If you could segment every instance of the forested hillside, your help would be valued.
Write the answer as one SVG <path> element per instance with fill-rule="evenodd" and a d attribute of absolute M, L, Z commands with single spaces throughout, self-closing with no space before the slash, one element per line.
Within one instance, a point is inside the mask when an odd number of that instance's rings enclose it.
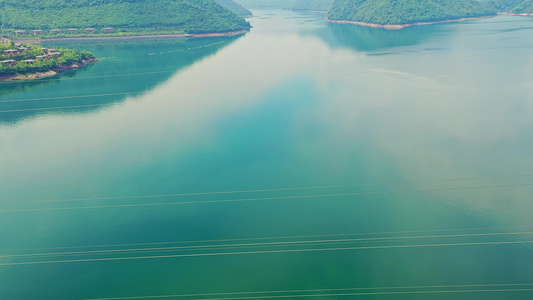
<path fill-rule="evenodd" d="M 215 0 L 217 3 L 228 9 L 234 13 L 241 16 L 251 16 L 252 14 L 249 10 L 245 8 L 241 5 L 237 3 L 232 0 Z"/>
<path fill-rule="evenodd" d="M 465 18 L 487 16 L 496 14 L 496 10 L 488 5 L 472 0 L 335 0 L 332 8 L 328 16 L 329 20 L 352 21 L 386 25 L 399 25 L 420 22 L 432 22 Z"/>
<path fill-rule="evenodd" d="M 500 12 L 506 12 L 520 14 L 526 13 L 529 14 L 533 14 L 533 0 L 489 0 L 488 3 L 494 7 Z"/>
<path fill-rule="evenodd" d="M 249 25 L 244 19 L 218 4 L 213 0 L 0 0 L 0 18 L 3 23 L 1 28 L 23 29 L 83 28 L 92 27 L 139 28 L 157 30 L 157 28 L 176 29 L 186 33 L 224 32 L 240 30 Z"/>

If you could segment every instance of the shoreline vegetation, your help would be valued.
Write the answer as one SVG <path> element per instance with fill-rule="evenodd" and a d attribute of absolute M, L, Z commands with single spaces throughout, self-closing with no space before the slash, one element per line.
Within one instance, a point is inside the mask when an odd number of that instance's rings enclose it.
<path fill-rule="evenodd" d="M 412 26 L 427 25 L 443 23 L 457 22 L 471 20 L 486 18 L 496 17 L 498 15 L 492 15 L 488 16 L 484 16 L 465 18 L 445 20 L 428 22 L 420 22 L 401 24 L 381 24 L 362 22 L 357 21 L 337 20 L 332 20 L 327 17 L 326 18 L 327 21 L 333 23 L 352 24 L 369 27 L 376 28 L 380 28 L 393 30 L 397 30 Z"/>
<path fill-rule="evenodd" d="M 248 33 L 250 29 L 243 29 L 243 30 L 227 32 L 202 33 L 196 34 L 156 34 L 146 35 L 148 34 L 113 36 L 79 36 L 51 38 L 43 38 L 37 39 L 29 37 L 30 38 L 14 39 L 14 40 L 24 42 L 37 44 L 47 42 L 75 41 L 84 41 L 119 40 L 128 40 L 151 39 L 177 39 L 200 38 L 211 37 L 234 36 Z"/>
<path fill-rule="evenodd" d="M 98 61 L 98 59 L 94 58 L 92 59 L 86 60 L 70 65 L 62 66 L 43 72 L 39 72 L 23 74 L 13 73 L 15 74 L 0 74 L 0 82 L 13 81 L 22 81 L 40 79 L 54 76 L 58 74 L 62 73 L 66 71 L 78 69 L 85 66 Z"/>
<path fill-rule="evenodd" d="M 36 79 L 53 76 L 60 73 L 70 70 L 77 69 L 99 60 L 91 52 L 71 49 L 51 49 L 38 47 L 32 44 L 17 44 L 10 41 L 0 45 L 0 81 L 15 81 Z"/>
<path fill-rule="evenodd" d="M 212 0 L 107 0 L 103 1 L 85 0 L 66 1 L 52 0 L 0 0 L 1 20 L 1 34 L 9 38 L 19 40 L 30 39 L 33 35 L 34 39 L 115 36 L 128 36 L 151 35 L 155 32 L 159 34 L 179 35 L 184 34 L 204 34 L 233 32 L 248 29 L 251 25 L 245 19 Z M 227 5 L 237 4 L 230 0 L 218 0 Z M 246 9 L 245 13 L 250 14 Z"/>
<path fill-rule="evenodd" d="M 331 21 L 355 24 L 371 27 L 390 29 L 400 29 L 411 26 L 418 25 L 424 25 L 471 20 L 487 17 L 491 17 L 497 15 L 497 10 L 490 6 L 474 0 L 336 0 L 327 17 Z"/>

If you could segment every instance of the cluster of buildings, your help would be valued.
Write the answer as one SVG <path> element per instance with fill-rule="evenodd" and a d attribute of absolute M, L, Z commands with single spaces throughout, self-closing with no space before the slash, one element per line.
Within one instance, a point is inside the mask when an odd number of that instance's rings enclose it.
<path fill-rule="evenodd" d="M 60 52 L 56 49 L 40 48 L 43 54 L 37 56 L 33 59 L 28 59 L 24 60 L 29 66 L 35 64 L 35 60 L 40 59 L 44 60 L 60 56 Z M 9 56 L 14 56 L 27 50 L 32 50 L 31 46 L 24 46 L 21 44 L 15 44 L 16 49 L 12 49 L 4 50 L 4 55 Z M 17 63 L 17 61 L 12 59 L 8 60 L 1 61 L 2 65 L 9 66 L 15 66 Z"/>
<path fill-rule="evenodd" d="M 53 29 L 48 33 L 53 34 L 61 34 L 65 33 L 64 29 Z M 16 36 L 23 36 L 28 34 L 29 33 L 25 30 L 16 30 L 15 33 Z M 66 33 L 71 34 L 75 34 L 79 33 L 79 29 L 70 28 L 72 29 L 68 29 L 67 28 Z M 85 28 L 84 31 L 86 33 L 92 34 L 96 33 L 97 29 L 93 28 Z M 102 29 L 103 34 L 104 33 L 112 33 L 114 32 L 114 28 L 108 27 Z M 45 34 L 45 30 L 32 30 L 33 35 L 41 35 Z"/>

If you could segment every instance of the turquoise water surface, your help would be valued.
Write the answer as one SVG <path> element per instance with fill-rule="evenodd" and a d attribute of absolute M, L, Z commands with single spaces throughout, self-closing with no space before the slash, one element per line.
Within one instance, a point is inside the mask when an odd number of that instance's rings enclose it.
<path fill-rule="evenodd" d="M 244 36 L 184 40 L 54 43 L 49 46 L 89 50 L 102 60 L 79 70 L 50 79 L 24 83 L 0 83 L 0 299 L 158 299 L 260 299 L 533 299 L 533 76 L 533 18 L 504 16 L 473 21 L 413 27 L 392 31 L 325 22 L 324 14 L 258 10 L 250 20 L 254 28 Z"/>

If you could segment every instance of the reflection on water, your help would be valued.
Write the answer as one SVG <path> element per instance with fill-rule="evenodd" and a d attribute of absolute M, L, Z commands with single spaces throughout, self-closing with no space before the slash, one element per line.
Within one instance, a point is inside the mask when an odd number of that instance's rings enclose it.
<path fill-rule="evenodd" d="M 45 46 L 60 48 L 71 48 L 87 50 L 93 52 L 101 60 L 93 64 L 50 78 L 25 82 L 0 83 L 0 124 L 7 124 L 17 122 L 36 115 L 59 113 L 63 114 L 82 113 L 98 110 L 106 105 L 121 102 L 138 93 L 148 91 L 168 78 L 178 71 L 187 67 L 202 59 L 215 53 L 240 37 L 222 37 L 218 38 L 197 39 L 166 41 L 147 41 L 80 43 L 57 43 Z M 66 107 L 67 109 L 49 109 Z M 26 99 L 31 101 L 22 101 Z"/>
<path fill-rule="evenodd" d="M 13 93 L 17 93 L 28 92 L 29 90 L 42 85 L 58 84 L 62 79 L 69 79 L 74 77 L 79 76 L 78 72 L 83 72 L 92 68 L 95 64 L 90 64 L 77 69 L 71 70 L 65 72 L 45 79 L 24 81 L 14 82 L 0 82 L 0 97 L 4 98 L 8 95 Z"/>
<path fill-rule="evenodd" d="M 348 47 L 360 51 L 369 51 L 382 50 L 399 47 L 417 45 L 433 37 L 443 30 L 442 24 L 423 26 L 413 26 L 405 28 L 401 30 L 390 30 L 379 28 L 374 28 L 350 24 L 328 23 L 327 29 L 321 36 L 333 46 Z"/>

